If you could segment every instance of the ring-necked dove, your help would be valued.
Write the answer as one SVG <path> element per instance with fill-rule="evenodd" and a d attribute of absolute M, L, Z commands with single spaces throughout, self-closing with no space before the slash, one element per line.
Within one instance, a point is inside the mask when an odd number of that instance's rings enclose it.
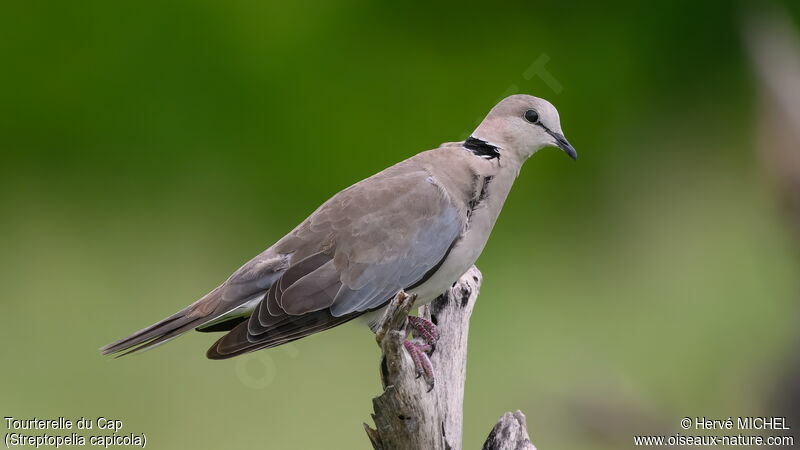
<path fill-rule="evenodd" d="M 363 315 L 373 326 L 386 304 L 401 290 L 417 295 L 416 305 L 426 304 L 442 293 L 472 266 L 482 251 L 514 181 L 524 161 L 544 146 L 559 147 L 575 160 L 577 153 L 564 137 L 556 109 L 546 100 L 526 95 L 512 95 L 495 106 L 468 139 L 425 151 L 382 171 L 339 192 L 321 206 L 291 232 L 238 269 L 225 282 L 188 307 L 125 338 L 101 348 L 102 354 L 129 353 L 164 343 L 195 327 L 201 331 L 229 331 L 206 352 L 209 359 L 222 359 L 286 343 L 344 323 Z M 433 379 L 428 358 L 422 350 L 431 346 L 405 344 L 420 372 Z M 438 337 L 434 325 L 414 317 L 408 324 L 430 343 Z"/>

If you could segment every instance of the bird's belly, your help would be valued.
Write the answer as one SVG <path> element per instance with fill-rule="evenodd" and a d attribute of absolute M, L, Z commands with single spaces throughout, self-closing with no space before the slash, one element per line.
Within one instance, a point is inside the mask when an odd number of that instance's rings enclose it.
<path fill-rule="evenodd" d="M 488 239 L 489 232 L 481 233 L 473 231 L 468 231 L 450 252 L 445 260 L 439 268 L 430 278 L 420 285 L 406 292 L 418 295 L 414 307 L 422 306 L 431 302 L 453 285 L 475 262 L 482 251 Z M 377 324 L 385 311 L 385 307 L 365 314 L 362 319 L 374 332 Z"/>
<path fill-rule="evenodd" d="M 473 212 L 469 227 L 462 237 L 451 250 L 439 268 L 430 278 L 420 285 L 406 291 L 417 295 L 415 306 L 422 306 L 431 302 L 453 285 L 475 262 L 482 252 L 497 217 L 489 215 L 487 208 L 482 208 Z M 377 323 L 383 315 L 385 308 L 370 312 L 364 315 L 363 320 L 374 331 Z"/>
<path fill-rule="evenodd" d="M 436 272 L 426 281 L 409 292 L 417 295 L 416 305 L 421 306 L 429 303 L 447 290 L 472 266 L 480 255 L 488 239 L 490 228 L 478 226 L 483 224 L 473 222 L 467 231 L 452 249 L 445 260 Z"/>

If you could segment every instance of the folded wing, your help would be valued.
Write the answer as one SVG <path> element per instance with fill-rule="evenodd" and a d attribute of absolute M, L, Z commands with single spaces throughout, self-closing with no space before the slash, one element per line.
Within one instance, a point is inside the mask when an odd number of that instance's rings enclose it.
<path fill-rule="evenodd" d="M 272 248 L 275 254 L 290 255 L 291 265 L 268 289 L 248 320 L 237 325 L 210 348 L 207 355 L 213 359 L 227 358 L 258 349 L 276 346 L 344 323 L 366 312 L 381 308 L 400 290 L 418 285 L 438 267 L 460 235 L 465 222 L 465 213 L 459 211 L 427 171 L 401 163 L 338 193 Z"/>

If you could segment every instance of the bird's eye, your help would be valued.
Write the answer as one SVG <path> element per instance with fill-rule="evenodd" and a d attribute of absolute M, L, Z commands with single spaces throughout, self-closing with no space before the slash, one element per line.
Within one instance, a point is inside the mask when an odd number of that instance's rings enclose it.
<path fill-rule="evenodd" d="M 536 110 L 531 109 L 527 110 L 524 114 L 524 118 L 528 121 L 532 123 L 537 123 L 539 120 L 539 115 Z"/>

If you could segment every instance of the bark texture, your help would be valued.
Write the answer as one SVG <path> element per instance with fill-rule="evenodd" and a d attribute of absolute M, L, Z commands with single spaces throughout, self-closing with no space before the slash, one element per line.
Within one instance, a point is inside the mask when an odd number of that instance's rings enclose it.
<path fill-rule="evenodd" d="M 437 325 L 440 336 L 431 358 L 435 375 L 435 384 L 431 390 L 423 377 L 418 377 L 412 359 L 404 349 L 403 340 L 408 337 L 407 317 L 414 305 L 414 297 L 401 292 L 391 302 L 379 324 L 376 339 L 383 353 L 380 370 L 384 392 L 373 400 L 375 429 L 363 424 L 374 450 L 457 450 L 462 449 L 463 405 L 469 320 L 478 295 L 482 279 L 480 271 L 474 265 L 446 292 L 429 305 L 419 308 L 419 315 Z M 483 449 L 535 449 L 528 438 L 524 415 L 518 411 L 503 416 L 492 431 Z"/>

